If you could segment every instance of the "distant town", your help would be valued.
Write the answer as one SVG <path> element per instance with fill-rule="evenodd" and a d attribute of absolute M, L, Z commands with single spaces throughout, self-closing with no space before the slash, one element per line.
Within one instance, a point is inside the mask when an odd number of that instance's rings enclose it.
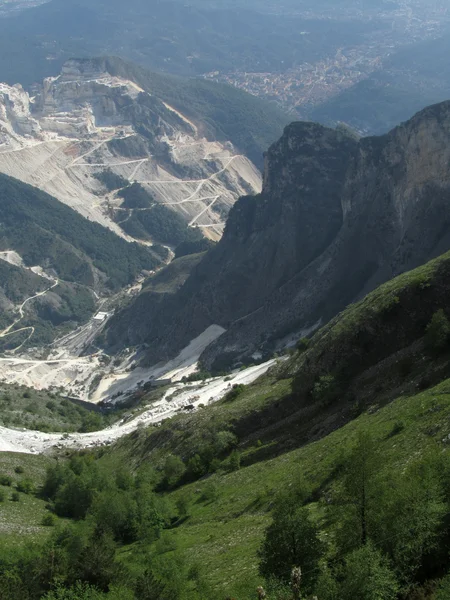
<path fill-rule="evenodd" d="M 372 17 L 380 21 L 380 28 L 368 35 L 366 43 L 357 46 L 340 48 L 335 55 L 314 63 L 303 63 L 283 72 L 224 72 L 216 71 L 205 74 L 206 79 L 227 83 L 242 89 L 254 95 L 268 98 L 277 102 L 285 109 L 300 117 L 306 116 L 309 110 L 349 88 L 378 70 L 388 68 L 384 62 L 391 54 L 402 46 L 438 37 L 450 23 L 450 9 L 447 0 L 430 0 L 426 2 L 418 0 L 404 0 L 397 3 L 386 2 L 386 6 L 391 8 Z M 309 19 L 329 19 L 329 14 L 315 13 L 311 11 L 301 13 L 302 17 Z M 355 18 L 371 18 L 362 13 L 355 15 Z M 299 35 L 313 35 L 307 31 L 303 31 Z M 392 4 L 396 4 L 398 8 L 392 10 Z"/>

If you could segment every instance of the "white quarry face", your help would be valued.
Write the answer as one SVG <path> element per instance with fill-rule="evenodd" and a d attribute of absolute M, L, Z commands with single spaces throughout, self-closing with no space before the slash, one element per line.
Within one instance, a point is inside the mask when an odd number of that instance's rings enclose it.
<path fill-rule="evenodd" d="M 146 188 L 156 202 L 164 204 L 180 214 L 191 227 L 199 227 L 205 236 L 216 240 L 221 237 L 227 212 L 239 196 L 259 192 L 261 188 L 261 174 L 246 157 L 238 153 L 230 142 L 207 140 L 193 121 L 169 105 L 154 99 L 156 110 L 161 110 L 151 145 L 158 150 L 153 153 L 136 149 L 123 155 L 111 142 L 125 140 L 137 136 L 128 108 L 137 102 L 140 94 L 150 95 L 133 82 L 100 71 L 93 62 L 72 60 L 65 63 L 60 76 L 45 79 L 39 93 L 33 99 L 20 85 L 10 86 L 0 83 L 0 171 L 44 190 L 90 219 L 98 222 L 126 239 L 133 241 L 120 227 L 120 221 L 128 216 L 121 207 L 122 201 L 115 192 L 108 192 L 95 175 L 109 169 L 129 183 L 137 182 Z"/>

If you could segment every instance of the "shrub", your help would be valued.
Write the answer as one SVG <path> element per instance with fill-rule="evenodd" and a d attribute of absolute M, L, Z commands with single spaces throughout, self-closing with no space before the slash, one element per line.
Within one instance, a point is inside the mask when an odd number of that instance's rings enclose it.
<path fill-rule="evenodd" d="M 434 313 L 431 320 L 426 329 L 425 340 L 426 346 L 431 352 L 438 353 L 444 350 L 448 344 L 450 333 L 450 323 L 443 309 L 441 309 Z"/>
<path fill-rule="evenodd" d="M 191 501 L 191 497 L 187 493 L 183 493 L 178 496 L 175 503 L 179 517 L 183 518 L 189 515 L 189 509 Z"/>
<path fill-rule="evenodd" d="M 185 471 L 185 466 L 182 460 L 178 456 L 174 455 L 169 455 L 166 460 L 163 468 L 164 476 L 166 481 L 169 486 L 173 486 L 181 477 Z"/>
<path fill-rule="evenodd" d="M 245 387 L 247 387 L 243 384 L 237 384 L 233 385 L 231 390 L 225 395 L 224 400 L 226 402 L 231 402 L 235 400 L 245 391 Z"/>
<path fill-rule="evenodd" d="M 56 521 L 56 519 L 54 515 L 52 514 L 46 514 L 43 518 L 41 522 L 41 525 L 45 527 L 51 527 L 55 525 Z"/>
<path fill-rule="evenodd" d="M 450 575 L 447 575 L 444 579 L 443 578 L 438 586 L 435 596 L 433 596 L 434 600 L 447 600 L 450 596 Z"/>
<path fill-rule="evenodd" d="M 2 490 L 0 490 L 0 503 L 4 502 L 6 498 L 6 495 L 4 491 Z"/>
<path fill-rule="evenodd" d="M 16 487 L 17 491 L 28 495 L 34 493 L 35 490 L 33 482 L 29 479 L 24 479 L 17 482 Z"/>
<path fill-rule="evenodd" d="M 231 471 L 235 471 L 240 469 L 241 463 L 241 457 L 240 453 L 236 450 L 234 450 L 231 454 L 229 458 L 229 466 Z"/>
<path fill-rule="evenodd" d="M 338 392 L 338 387 L 334 375 L 328 374 L 320 377 L 314 385 L 312 392 L 312 396 L 315 401 L 319 402 L 328 403 L 332 401 L 336 396 Z"/>
<path fill-rule="evenodd" d="M 13 492 L 11 496 L 11 500 L 14 502 L 19 502 L 20 500 L 20 496 L 19 492 L 15 491 L 16 492 Z"/>
<path fill-rule="evenodd" d="M 306 351 L 309 347 L 310 343 L 310 340 L 307 338 L 301 338 L 297 343 L 296 347 L 299 352 L 302 353 Z"/>
<path fill-rule="evenodd" d="M 369 543 L 349 555 L 346 559 L 346 566 L 344 579 L 341 585 L 340 596 L 341 600 L 352 600 L 357 597 L 360 600 L 372 600 L 378 598 L 385 600 L 395 600 L 398 596 L 399 586 L 396 580 L 394 573 L 390 570 L 388 562 L 377 549 L 376 549 Z"/>
<path fill-rule="evenodd" d="M 402 432 L 405 428 L 405 425 L 403 421 L 399 421 L 395 422 L 388 436 L 389 437 L 393 437 L 397 435 Z"/>
<path fill-rule="evenodd" d="M 95 172 L 93 176 L 104 185 L 109 192 L 122 188 L 126 187 L 130 183 L 121 176 L 116 174 L 109 168 L 102 171 L 96 173 Z"/>
<path fill-rule="evenodd" d="M 205 474 L 207 470 L 199 454 L 195 454 L 194 456 L 189 459 L 187 466 L 187 474 L 190 479 L 197 479 Z"/>
<path fill-rule="evenodd" d="M 11 477 L 7 475 L 0 475 L 0 485 L 8 487 L 11 487 L 13 481 Z"/>
<path fill-rule="evenodd" d="M 23 467 L 19 465 L 20 466 L 15 467 L 14 471 L 15 471 L 16 474 L 23 474 L 25 472 Z"/>
<path fill-rule="evenodd" d="M 201 370 L 202 371 L 195 372 L 188 376 L 184 376 L 182 379 L 183 382 L 190 382 L 203 381 L 207 379 L 212 378 L 212 374 L 211 373 L 207 371 Z"/>
<path fill-rule="evenodd" d="M 214 502 L 218 497 L 218 489 L 216 485 L 212 482 L 207 482 L 203 489 L 203 491 L 200 500 L 206 502 Z"/>

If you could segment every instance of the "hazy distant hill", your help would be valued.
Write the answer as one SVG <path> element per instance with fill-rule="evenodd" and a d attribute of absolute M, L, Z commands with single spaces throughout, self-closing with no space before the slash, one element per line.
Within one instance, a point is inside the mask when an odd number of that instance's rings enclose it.
<path fill-rule="evenodd" d="M 117 55 L 152 68 L 179 74 L 199 74 L 216 70 L 231 70 L 236 69 L 261 72 L 286 69 L 298 62 L 313 61 L 334 53 L 340 46 L 358 43 L 366 32 L 376 28 L 377 24 L 346 21 L 333 21 L 330 25 L 318 19 L 301 19 L 296 17 L 261 13 L 256 6 L 251 10 L 246 7 L 231 8 L 227 7 L 195 6 L 174 0 L 131 0 L 125 3 L 114 0 L 53 0 L 48 3 L 24 12 L 17 17 L 0 21 L 0 80 L 12 83 L 19 81 L 26 85 L 57 72 L 65 60 L 74 56 Z M 305 30 L 311 32 L 309 36 L 298 35 Z"/>
<path fill-rule="evenodd" d="M 382 68 L 367 79 L 346 90 L 309 113 L 309 117 L 324 123 L 333 124 L 339 121 L 345 122 L 361 131 L 374 134 L 385 133 L 397 123 L 411 117 L 414 113 L 428 105 L 450 99 L 450 67 L 448 59 L 450 52 L 450 33 L 437 39 L 426 41 L 408 46 L 396 52 L 385 61 Z"/>

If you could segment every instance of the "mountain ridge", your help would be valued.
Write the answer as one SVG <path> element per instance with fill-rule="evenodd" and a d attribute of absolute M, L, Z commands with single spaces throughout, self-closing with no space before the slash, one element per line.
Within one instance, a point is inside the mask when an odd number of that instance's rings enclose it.
<path fill-rule="evenodd" d="M 386 135 L 358 140 L 347 132 L 306 123 L 296 123 L 287 127 L 280 141 L 274 144 L 267 153 L 263 192 L 258 197 L 241 199 L 232 209 L 223 240 L 205 257 L 179 292 L 153 321 L 140 328 L 139 341 L 149 344 L 150 361 L 160 351 L 170 353 L 174 344 L 213 322 L 229 330 L 204 351 L 202 361 L 208 367 L 218 367 L 251 357 L 255 352 L 270 353 L 290 334 L 299 336 L 331 318 L 348 304 L 397 274 L 419 265 L 449 249 L 448 225 L 450 218 L 446 196 L 448 189 L 447 162 L 450 151 L 450 101 L 427 108 Z M 292 269 L 284 274 L 273 258 L 287 247 Z M 125 331 L 118 315 L 110 329 L 116 341 L 122 334 L 133 340 L 133 331 Z M 163 341 L 162 329 L 173 323 L 168 343 Z M 272 219 L 280 228 L 272 238 Z M 303 201 L 308 209 L 306 218 L 301 211 Z M 296 244 L 303 244 L 303 250 L 295 255 Z M 242 294 L 245 311 L 239 312 Z"/>

